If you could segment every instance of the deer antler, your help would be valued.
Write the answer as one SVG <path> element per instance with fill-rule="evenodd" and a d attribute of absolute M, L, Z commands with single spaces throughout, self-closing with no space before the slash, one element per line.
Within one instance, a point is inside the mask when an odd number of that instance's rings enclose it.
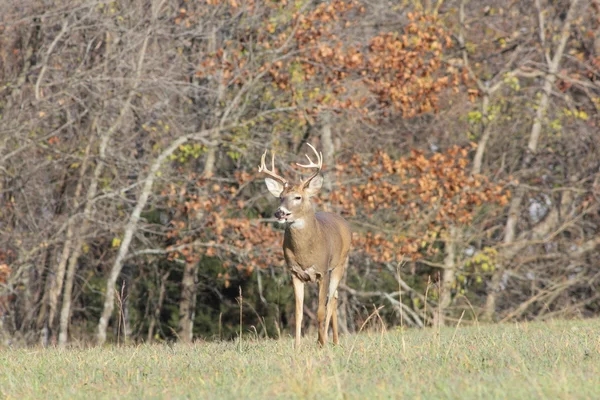
<path fill-rule="evenodd" d="M 317 158 L 317 162 L 316 165 L 306 153 L 305 155 L 309 162 L 310 163 L 305 165 L 297 163 L 295 164 L 304 168 L 316 168 L 316 171 L 308 178 L 302 182 L 302 186 L 306 185 L 321 172 L 323 161 L 322 153 L 317 151 L 310 143 L 306 144 L 312 149 L 315 154 Z"/>
<path fill-rule="evenodd" d="M 288 186 L 288 183 L 286 179 L 275 173 L 275 169 L 274 162 L 275 154 L 272 150 L 271 170 L 268 170 L 265 161 L 267 151 L 266 149 L 261 158 L 261 164 L 259 167 L 258 172 L 260 173 L 262 172 L 268 175 L 281 183 L 285 186 Z"/>

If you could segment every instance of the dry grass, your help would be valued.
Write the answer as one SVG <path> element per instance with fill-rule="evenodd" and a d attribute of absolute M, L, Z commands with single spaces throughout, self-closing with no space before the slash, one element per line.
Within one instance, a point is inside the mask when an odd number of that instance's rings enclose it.
<path fill-rule="evenodd" d="M 310 399 L 365 398 L 524 399 L 600 399 L 600 320 L 505 325 L 494 325 L 440 330 L 435 329 L 364 333 L 360 335 L 343 337 L 339 347 L 316 348 L 313 337 L 306 338 L 298 355 L 293 351 L 291 337 L 280 341 L 252 340 L 245 336 L 244 343 L 196 343 L 192 345 L 149 345 L 79 349 L 0 349 L 0 397 L 10 399 L 47 398 L 236 398 L 306 398 Z"/>

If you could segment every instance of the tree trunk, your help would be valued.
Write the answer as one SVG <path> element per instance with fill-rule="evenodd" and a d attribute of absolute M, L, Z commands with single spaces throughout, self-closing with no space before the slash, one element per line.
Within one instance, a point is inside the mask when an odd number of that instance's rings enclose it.
<path fill-rule="evenodd" d="M 323 187 L 326 194 L 332 191 L 333 186 L 332 182 L 335 176 L 335 160 L 334 156 L 335 152 L 334 142 L 332 132 L 331 115 L 329 112 L 321 113 L 321 144 L 323 151 L 323 160 L 326 167 L 323 173 L 324 179 L 324 183 Z"/>
<path fill-rule="evenodd" d="M 154 337 L 154 331 L 156 324 L 160 319 L 160 314 L 164 300 L 165 295 L 166 291 L 166 282 L 171 272 L 168 272 L 162 276 L 160 284 L 158 300 L 157 304 L 150 322 L 148 331 L 147 340 L 148 344 L 152 342 Z"/>
<path fill-rule="evenodd" d="M 179 308 L 179 339 L 184 342 L 188 343 L 192 342 L 193 336 L 193 317 L 195 314 L 194 310 L 195 306 L 196 288 L 197 264 L 196 262 L 189 262 L 185 264 L 182 281 L 181 298 Z"/>
<path fill-rule="evenodd" d="M 483 158 L 487 144 L 491 135 L 491 131 L 489 118 L 489 105 L 490 97 L 489 93 L 484 93 L 483 97 L 482 108 L 482 134 L 477 146 L 475 157 L 474 157 L 472 173 L 475 175 L 480 174 Z"/>
<path fill-rule="evenodd" d="M 52 280 L 50 274 L 42 272 L 46 269 L 46 261 L 50 250 L 46 249 L 43 254 L 44 254 L 40 263 L 42 268 L 38 267 L 38 271 L 41 271 L 40 277 L 45 277 L 45 282 L 42 278 L 42 295 L 39 303 L 40 303 L 39 311 L 37 315 L 36 327 L 39 332 L 39 342 L 40 346 L 45 347 L 48 345 L 48 321 L 47 317 L 48 311 L 48 298 L 52 284 Z M 28 271 L 23 274 L 23 276 L 27 276 L 30 272 Z M 25 306 L 25 310 L 29 310 L 31 309 Z"/>
<path fill-rule="evenodd" d="M 203 172 L 203 176 L 207 178 L 211 177 L 213 175 L 216 164 L 219 135 L 220 131 L 214 130 L 209 139 L 212 144 L 209 147 L 206 155 L 204 168 Z M 221 128 L 224 122 L 222 118 L 223 114 L 222 105 L 225 94 L 225 90 L 226 88 L 223 76 L 223 72 L 224 66 L 218 73 L 219 84 L 218 87 L 215 107 L 221 112 L 217 116 L 217 120 L 219 120 L 219 125 Z M 213 52 L 217 50 L 217 29 L 214 28 L 209 39 L 209 52 Z M 225 53 L 223 60 L 227 58 Z"/>
<path fill-rule="evenodd" d="M 58 305 L 58 300 L 62 289 L 66 270 L 66 266 L 71 252 L 74 233 L 76 229 L 74 216 L 69 216 L 65 241 L 62 250 L 58 267 L 57 266 L 55 280 L 50 292 L 49 299 L 49 310 L 48 325 L 52 333 L 52 342 L 56 342 L 57 331 L 54 323 Z M 88 163 L 90 150 L 93 140 L 90 139 L 86 148 L 84 158 L 80 167 L 79 177 L 73 197 L 73 210 L 78 211 L 80 204 L 80 199 L 84 178 Z"/>
<path fill-rule="evenodd" d="M 545 76 L 544 83 L 534 122 L 531 131 L 526 153 L 523 159 L 522 170 L 526 170 L 532 164 L 534 155 L 537 151 L 542 127 L 546 114 L 553 86 L 556 79 L 556 75 L 570 34 L 570 25 L 574 17 L 578 0 L 572 0 L 562 28 L 561 37 L 553 58 L 549 61 L 548 72 Z M 505 228 L 504 245 L 499 264 L 493 274 L 484 310 L 484 319 L 491 320 L 495 313 L 497 297 L 501 287 L 500 283 L 510 260 L 505 254 L 513 244 L 516 234 L 517 220 L 520 214 L 520 208 L 526 193 L 526 188 L 523 186 L 518 186 L 510 203 L 508 216 Z"/>
<path fill-rule="evenodd" d="M 72 298 L 72 292 L 74 284 L 75 273 L 83 244 L 83 240 L 80 236 L 76 241 L 76 247 L 74 247 L 74 251 L 69 261 L 66 277 L 61 311 L 59 325 L 59 334 L 58 343 L 61 347 L 66 345 L 68 340 L 68 329 L 70 317 Z M 82 231 L 87 230 L 87 219 L 82 226 Z"/>
<path fill-rule="evenodd" d="M 437 312 L 435 315 L 434 325 L 441 326 L 445 326 L 445 313 L 447 308 L 451 303 L 451 292 L 455 283 L 456 267 L 456 245 L 458 238 L 458 228 L 451 226 L 445 241 L 445 248 L 444 269 L 441 277 L 440 288 L 439 303 Z"/>
<path fill-rule="evenodd" d="M 210 138 L 210 142 L 212 143 L 209 147 L 206 155 L 204 168 L 203 173 L 203 177 L 209 178 L 213 176 L 216 164 L 216 158 L 218 145 L 217 144 L 218 138 L 219 138 L 217 133 L 213 133 Z"/>

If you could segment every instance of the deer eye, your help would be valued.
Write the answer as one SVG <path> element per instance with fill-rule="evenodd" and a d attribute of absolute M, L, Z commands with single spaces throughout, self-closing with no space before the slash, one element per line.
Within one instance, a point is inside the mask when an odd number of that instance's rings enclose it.
<path fill-rule="evenodd" d="M 295 196 L 294 200 L 295 199 L 296 200 L 300 200 L 303 198 L 300 196 Z"/>

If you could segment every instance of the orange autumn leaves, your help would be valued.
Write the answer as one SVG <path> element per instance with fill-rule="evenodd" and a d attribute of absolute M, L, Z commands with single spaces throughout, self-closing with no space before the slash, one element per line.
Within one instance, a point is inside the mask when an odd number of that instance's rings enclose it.
<path fill-rule="evenodd" d="M 5 284 L 12 272 L 12 268 L 8 265 L 10 264 L 9 260 L 14 258 L 14 252 L 11 250 L 0 250 L 0 284 Z"/>
<path fill-rule="evenodd" d="M 6 283 L 8 278 L 10 275 L 12 271 L 10 267 L 6 264 L 0 264 L 0 284 L 2 284 Z"/>
<path fill-rule="evenodd" d="M 244 201 L 238 198 L 240 188 L 253 177 L 244 172 L 235 174 L 237 185 L 218 185 L 201 178 L 192 177 L 196 185 L 189 191 L 177 188 L 173 184 L 162 193 L 167 197 L 167 205 L 175 210 L 175 216 L 171 222 L 167 237 L 174 242 L 168 249 L 170 259 L 181 259 L 188 263 L 199 262 L 203 256 L 220 257 L 225 268 L 234 267 L 249 274 L 258 266 L 277 265 L 282 264 L 280 255 L 281 233 L 271 229 L 270 225 L 248 218 L 244 211 Z"/>
<path fill-rule="evenodd" d="M 279 91 L 278 101 L 286 97 L 290 105 L 300 108 L 309 116 L 327 108 L 339 112 L 346 110 L 367 116 L 384 115 L 399 111 L 405 118 L 437 110 L 439 100 L 438 95 L 445 89 L 458 87 L 459 75 L 457 71 L 448 69 L 442 61 L 443 51 L 452 46 L 450 35 L 434 16 L 409 14 L 409 21 L 398 32 L 382 32 L 370 37 L 353 33 L 359 15 L 366 11 L 355 1 L 334 0 L 300 12 L 295 10 L 292 5 L 266 3 L 260 14 L 257 5 L 246 12 L 263 21 L 252 27 L 248 27 L 238 40 L 226 43 L 203 60 L 197 71 L 198 76 L 219 76 L 227 86 L 241 85 L 260 76 L 259 81 Z"/>
<path fill-rule="evenodd" d="M 397 261 L 404 257 L 414 259 L 435 255 L 438 248 L 435 244 L 442 232 L 451 226 L 469 226 L 479 207 L 506 206 L 510 197 L 510 191 L 502 184 L 492 183 L 483 175 L 469 173 L 469 149 L 455 146 L 444 153 L 435 153 L 428 157 L 422 151 L 412 150 L 410 156 L 394 160 L 385 152 L 377 152 L 371 161 L 361 162 L 357 156 L 352 161 L 352 173 L 368 177 L 367 182 L 358 185 L 348 186 L 341 185 L 340 189 L 332 194 L 332 200 L 343 206 L 360 221 L 369 221 L 369 225 L 377 227 L 356 236 L 356 245 L 376 261 L 383 262 Z M 338 179 L 343 179 L 342 174 L 338 173 Z"/>

